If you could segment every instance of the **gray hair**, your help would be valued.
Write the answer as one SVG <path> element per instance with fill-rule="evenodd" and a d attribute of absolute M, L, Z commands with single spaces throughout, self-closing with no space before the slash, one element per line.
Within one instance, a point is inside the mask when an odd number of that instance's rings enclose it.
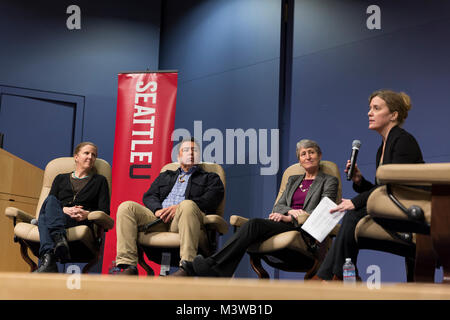
<path fill-rule="evenodd" d="M 296 153 L 298 160 L 299 158 L 299 153 L 300 149 L 305 148 L 303 149 L 313 148 L 320 156 L 322 153 L 322 152 L 319 146 L 315 141 L 308 139 L 303 139 L 296 143 Z"/>

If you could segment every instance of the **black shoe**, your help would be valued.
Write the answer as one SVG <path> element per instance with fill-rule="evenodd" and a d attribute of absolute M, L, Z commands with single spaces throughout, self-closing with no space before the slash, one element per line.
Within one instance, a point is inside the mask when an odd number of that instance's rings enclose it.
<path fill-rule="evenodd" d="M 118 268 L 121 270 L 115 274 L 123 275 L 138 275 L 138 270 L 136 266 L 132 265 L 118 265 Z"/>
<path fill-rule="evenodd" d="M 65 235 L 61 233 L 57 233 L 52 237 L 55 243 L 54 253 L 57 259 L 59 259 L 61 263 L 65 263 L 71 259 L 70 255 L 69 246 Z"/>
<path fill-rule="evenodd" d="M 215 264 L 213 260 L 209 258 L 205 258 L 201 255 L 197 255 L 191 264 L 193 268 L 195 274 L 202 277 L 219 277 L 220 275 L 216 272 L 212 268 L 214 264 Z"/>
<path fill-rule="evenodd" d="M 39 260 L 40 264 L 39 268 L 35 271 L 33 272 L 38 273 L 58 273 L 58 267 L 57 269 L 56 259 L 53 253 L 45 253 Z"/>
<path fill-rule="evenodd" d="M 178 271 L 171 275 L 172 276 L 192 276 L 190 277 L 197 276 L 197 275 L 194 270 L 193 265 L 194 264 L 190 261 L 182 260 L 181 263 L 181 265 Z"/>

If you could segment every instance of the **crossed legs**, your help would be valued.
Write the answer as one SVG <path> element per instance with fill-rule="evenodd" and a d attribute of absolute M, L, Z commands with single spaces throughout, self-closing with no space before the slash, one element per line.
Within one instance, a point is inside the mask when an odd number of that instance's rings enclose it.
<path fill-rule="evenodd" d="M 144 206 L 132 201 L 127 201 L 120 204 L 117 211 L 117 248 L 116 265 L 127 265 L 136 266 L 138 261 L 137 245 L 138 233 L 138 228 L 157 219 L 153 212 Z M 204 232 L 203 222 L 204 214 L 192 200 L 183 200 L 178 206 L 174 218 L 170 224 L 159 224 L 151 228 L 155 231 L 170 232 L 180 233 L 180 256 L 181 260 L 192 261 L 197 254 L 198 246 L 201 233 Z"/>

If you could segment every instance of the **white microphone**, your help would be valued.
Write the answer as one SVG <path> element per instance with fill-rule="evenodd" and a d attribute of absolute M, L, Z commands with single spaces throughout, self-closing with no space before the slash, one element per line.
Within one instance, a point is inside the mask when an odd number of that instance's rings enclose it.
<path fill-rule="evenodd" d="M 351 180 L 353 176 L 358 153 L 361 143 L 359 140 L 354 140 L 352 143 L 352 151 L 350 161 L 350 165 L 349 169 L 347 173 L 347 180 Z"/>

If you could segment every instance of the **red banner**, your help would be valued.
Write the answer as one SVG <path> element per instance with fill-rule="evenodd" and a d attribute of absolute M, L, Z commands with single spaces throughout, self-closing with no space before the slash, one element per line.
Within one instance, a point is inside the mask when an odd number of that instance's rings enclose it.
<path fill-rule="evenodd" d="M 143 195 L 158 175 L 162 167 L 171 161 L 171 153 L 173 144 L 171 140 L 171 135 L 174 129 L 177 86 L 177 72 L 150 72 L 146 73 L 119 73 L 114 152 L 113 156 L 112 175 L 111 216 L 115 221 L 117 208 L 122 202 L 129 200 L 142 204 Z M 111 263 L 116 258 L 116 232 L 115 228 L 107 232 L 104 251 L 102 273 L 108 273 Z M 159 275 L 161 265 L 147 261 L 154 271 L 155 275 Z M 139 274 L 145 274 L 143 269 L 139 266 Z"/>

